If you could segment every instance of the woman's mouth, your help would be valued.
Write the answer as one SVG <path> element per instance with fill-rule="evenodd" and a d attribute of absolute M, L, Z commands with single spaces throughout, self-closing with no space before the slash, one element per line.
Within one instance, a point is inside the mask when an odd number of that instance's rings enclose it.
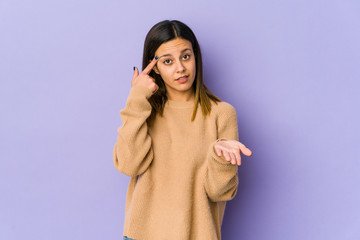
<path fill-rule="evenodd" d="M 183 83 L 187 81 L 188 79 L 188 75 L 184 75 L 186 76 L 183 76 L 175 80 L 181 83 Z"/>

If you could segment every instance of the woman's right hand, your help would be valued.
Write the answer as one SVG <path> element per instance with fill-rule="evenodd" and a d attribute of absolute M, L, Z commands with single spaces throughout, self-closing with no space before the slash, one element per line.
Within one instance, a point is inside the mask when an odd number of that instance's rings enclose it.
<path fill-rule="evenodd" d="M 155 79 L 149 76 L 149 74 L 153 68 L 156 64 L 158 60 L 158 59 L 156 56 L 140 74 L 136 66 L 135 68 L 133 77 L 131 81 L 131 87 L 141 85 L 146 87 L 152 90 L 153 94 L 159 89 L 158 85 L 155 83 Z"/>

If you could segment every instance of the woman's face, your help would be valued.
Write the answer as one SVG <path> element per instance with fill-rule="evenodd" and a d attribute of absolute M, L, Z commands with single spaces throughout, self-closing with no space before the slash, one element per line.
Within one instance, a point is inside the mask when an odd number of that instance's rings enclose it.
<path fill-rule="evenodd" d="M 193 96 L 193 90 L 192 86 L 195 78 L 196 72 L 196 66 L 195 57 L 192 46 L 191 42 L 187 40 L 181 38 L 177 38 L 170 41 L 164 43 L 160 45 L 156 51 L 154 55 L 159 57 L 157 64 L 154 68 L 154 71 L 161 76 L 164 81 L 169 99 L 178 100 L 184 99 L 183 95 L 187 95 L 187 97 Z"/>

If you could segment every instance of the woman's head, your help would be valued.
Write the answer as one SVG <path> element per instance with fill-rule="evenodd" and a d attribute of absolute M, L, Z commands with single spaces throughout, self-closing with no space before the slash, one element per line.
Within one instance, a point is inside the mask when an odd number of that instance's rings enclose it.
<path fill-rule="evenodd" d="M 143 70 L 157 53 L 160 58 L 157 65 L 150 74 L 154 78 L 159 86 L 158 94 L 166 94 L 167 97 L 172 94 L 176 94 L 176 90 L 178 90 L 178 94 L 191 91 L 195 92 L 196 83 L 198 79 L 194 78 L 196 77 L 197 69 L 201 69 L 202 67 L 201 55 L 199 45 L 195 36 L 191 29 L 182 22 L 175 20 L 172 21 L 166 20 L 158 23 L 151 28 L 146 37 L 144 45 L 143 62 Z M 177 78 L 187 74 L 191 75 L 187 82 L 183 84 L 174 80 Z M 184 50 L 188 48 L 191 50 L 188 50 L 179 56 L 179 50 Z M 170 54 L 173 56 L 161 56 L 164 54 Z M 193 87 L 192 82 L 196 82 Z M 192 65 L 188 65 L 190 61 Z M 184 59 L 188 57 L 190 59 Z"/>
<path fill-rule="evenodd" d="M 142 69 L 144 69 L 155 56 L 159 57 L 157 64 L 150 73 L 149 75 L 154 78 L 159 88 L 149 99 L 153 109 L 152 115 L 159 111 L 162 115 L 163 108 L 167 99 L 176 97 L 182 94 L 186 94 L 190 96 L 194 95 L 194 112 L 192 121 L 195 117 L 198 103 L 200 102 L 204 115 L 211 111 L 211 105 L 209 99 L 210 98 L 216 101 L 221 101 L 207 89 L 203 82 L 203 77 L 202 60 L 200 47 L 193 31 L 185 24 L 177 20 L 164 20 L 154 25 L 147 34 L 144 45 L 143 60 Z M 176 79 L 185 75 L 188 77 L 185 83 Z"/>
<path fill-rule="evenodd" d="M 196 61 L 191 42 L 182 38 L 176 38 L 160 45 L 160 47 L 156 50 L 155 55 L 159 57 L 159 59 L 156 65 L 153 69 L 156 74 L 160 75 L 166 87 L 167 95 L 168 99 L 184 101 L 182 100 L 186 99 L 194 99 L 194 90 L 192 86 L 195 78 L 196 72 Z"/>

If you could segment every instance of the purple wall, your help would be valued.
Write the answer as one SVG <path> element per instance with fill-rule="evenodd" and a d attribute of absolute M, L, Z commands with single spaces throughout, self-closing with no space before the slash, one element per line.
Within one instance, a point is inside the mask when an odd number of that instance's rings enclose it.
<path fill-rule="evenodd" d="M 119 112 L 124 106 L 129 92 L 133 65 L 140 67 L 145 33 L 156 23 L 164 19 L 178 19 L 189 25 L 198 37 L 204 56 L 205 83 L 215 94 L 235 107 L 238 114 L 240 140 L 254 152 L 252 157 L 243 157 L 243 163 L 239 168 L 239 190 L 236 198 L 228 203 L 222 230 L 223 239 L 257 240 L 262 239 L 290 240 L 318 239 L 339 240 L 360 239 L 360 163 L 359 128 L 360 5 L 358 1 L 274 1 L 186 1 L 178 2 L 156 1 L 88 1 L 83 0 L 49 1 L 30 1 L 2 0 L 0 4 L 0 161 L 0 239 L 34 239 L 38 240 L 83 239 L 121 239 L 123 225 L 127 184 L 130 178 L 117 172 L 113 164 L 113 148 L 121 121 Z"/>

